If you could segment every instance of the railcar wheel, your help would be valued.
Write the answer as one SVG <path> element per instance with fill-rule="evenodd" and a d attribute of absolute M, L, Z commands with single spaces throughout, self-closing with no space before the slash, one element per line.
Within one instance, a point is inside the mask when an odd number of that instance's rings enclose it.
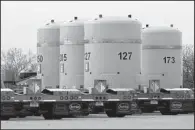
<path fill-rule="evenodd" d="M 44 113 L 43 116 L 45 120 L 49 120 L 53 119 L 52 113 L 51 115 L 48 111 L 47 113 Z"/>
<path fill-rule="evenodd" d="M 171 115 L 178 115 L 178 113 L 176 112 L 171 112 Z"/>
<path fill-rule="evenodd" d="M 170 110 L 168 109 L 161 109 L 160 112 L 162 115 L 177 115 L 179 113 L 175 112 L 170 112 Z"/>
<path fill-rule="evenodd" d="M 84 113 L 81 115 L 85 116 L 89 116 L 89 113 Z"/>
<path fill-rule="evenodd" d="M 50 120 L 54 118 L 53 111 L 53 104 L 46 104 L 44 107 L 46 108 L 43 110 L 47 110 L 47 112 L 43 114 L 42 114 L 45 120 Z"/>
<path fill-rule="evenodd" d="M 142 113 L 153 113 L 154 111 L 154 109 L 150 108 L 146 108 L 148 107 L 144 108 L 141 108 Z"/>
<path fill-rule="evenodd" d="M 119 115 L 116 116 L 118 117 L 125 117 L 127 115 L 123 114 L 119 114 Z"/>
<path fill-rule="evenodd" d="M 60 116 L 54 116 L 53 120 L 54 119 L 58 119 L 59 120 L 63 118 Z"/>
<path fill-rule="evenodd" d="M 167 110 L 169 109 L 161 109 L 160 112 L 162 115 L 169 115 L 171 113 Z"/>
<path fill-rule="evenodd" d="M 107 116 L 110 117 L 116 117 L 117 116 L 115 112 L 113 111 L 106 111 Z"/>
<path fill-rule="evenodd" d="M 39 113 L 35 113 L 34 116 L 41 116 L 41 114 Z"/>
<path fill-rule="evenodd" d="M 188 114 L 190 112 L 180 112 L 180 114 Z"/>
<path fill-rule="evenodd" d="M 24 115 L 20 115 L 17 117 L 21 118 L 25 118 L 27 116 Z"/>
<path fill-rule="evenodd" d="M 70 114 L 68 115 L 63 116 L 63 118 L 75 118 L 77 116 L 75 115 Z"/>
<path fill-rule="evenodd" d="M 49 120 L 53 119 L 53 112 L 51 108 L 47 111 L 49 112 L 47 112 L 43 114 L 42 114 L 44 118 L 44 119 Z"/>

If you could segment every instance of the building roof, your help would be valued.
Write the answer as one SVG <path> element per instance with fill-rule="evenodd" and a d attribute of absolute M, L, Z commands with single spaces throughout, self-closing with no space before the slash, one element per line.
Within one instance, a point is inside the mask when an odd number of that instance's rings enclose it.
<path fill-rule="evenodd" d="M 23 79 L 17 82 L 16 85 L 23 84 L 27 82 L 29 80 L 42 80 L 36 76 L 30 76 L 30 77 Z"/>
<path fill-rule="evenodd" d="M 13 90 L 8 88 L 1 88 L 1 91 L 9 92 L 13 92 Z"/>

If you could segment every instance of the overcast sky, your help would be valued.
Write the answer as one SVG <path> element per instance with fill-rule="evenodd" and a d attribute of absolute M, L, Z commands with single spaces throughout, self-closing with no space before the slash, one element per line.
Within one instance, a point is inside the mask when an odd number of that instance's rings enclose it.
<path fill-rule="evenodd" d="M 175 1 L 171 2 L 167 1 L 153 1 L 149 2 L 149 1 L 144 2 L 140 1 L 122 1 L 93 1 L 87 2 L 81 1 L 77 2 L 65 1 L 60 1 L 56 2 L 52 1 L 31 1 L 27 2 L 23 1 L 15 1 L 17 2 L 9 1 L 2 1 L 1 4 L 1 50 L 8 50 L 9 48 L 16 47 L 21 48 L 25 51 L 31 50 L 36 53 L 37 33 L 37 29 L 45 24 L 51 20 L 49 19 L 55 19 L 55 21 L 64 21 L 72 19 L 74 16 L 78 16 L 80 18 L 94 18 L 98 16 L 98 14 L 103 14 L 103 16 L 123 16 L 127 17 L 128 14 L 132 14 L 132 17 L 138 19 L 145 27 L 145 24 L 149 24 L 152 26 L 160 26 L 164 25 L 168 26 L 172 24 L 183 32 L 183 44 L 194 44 L 194 1 Z"/>

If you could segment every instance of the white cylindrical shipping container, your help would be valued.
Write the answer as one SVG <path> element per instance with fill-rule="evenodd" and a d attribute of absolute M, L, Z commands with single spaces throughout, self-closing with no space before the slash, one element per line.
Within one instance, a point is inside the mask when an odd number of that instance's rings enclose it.
<path fill-rule="evenodd" d="M 172 27 L 172 26 L 170 27 L 148 27 L 144 29 L 143 28 L 142 39 L 143 43 L 142 60 L 143 74 L 145 78 L 146 79 L 142 82 L 147 86 L 154 91 L 156 91 L 153 89 L 164 88 L 178 88 L 182 86 L 182 71 L 183 73 L 182 66 L 182 33 L 177 29 Z"/>
<path fill-rule="evenodd" d="M 41 89 L 42 90 L 45 88 L 58 88 L 59 86 L 59 63 L 60 47 L 59 49 L 60 41 L 60 33 L 59 24 L 55 23 L 54 23 L 53 19 L 50 23 L 39 29 L 38 30 L 38 34 L 37 54 L 38 72 L 38 77 L 41 78 L 42 82 Z"/>
<path fill-rule="evenodd" d="M 60 88 L 83 88 L 84 84 L 84 69 L 83 71 L 84 66 L 84 62 L 83 58 L 84 52 L 84 23 L 82 20 L 78 20 L 76 16 L 75 19 L 72 21 L 67 22 L 61 25 L 60 30 L 60 69 Z"/>
<path fill-rule="evenodd" d="M 95 87 L 97 90 L 102 91 L 107 87 L 112 88 L 137 88 L 139 83 L 137 81 L 141 72 L 141 24 L 138 20 L 133 20 L 130 16 L 126 18 L 116 17 L 117 18 L 111 17 L 104 18 L 103 19 L 101 15 L 99 18 L 85 23 L 84 28 L 85 26 L 85 39 L 90 41 L 85 45 L 84 66 L 85 71 L 84 76 L 84 86 L 89 89 Z"/>

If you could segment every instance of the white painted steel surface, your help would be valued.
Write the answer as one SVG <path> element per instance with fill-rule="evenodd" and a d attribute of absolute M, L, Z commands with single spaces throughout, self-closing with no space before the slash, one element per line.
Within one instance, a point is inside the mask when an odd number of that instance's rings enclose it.
<path fill-rule="evenodd" d="M 60 50 L 59 46 L 50 46 L 46 44 L 44 45 L 46 46 L 39 47 L 38 55 L 43 57 L 43 61 L 42 62 L 38 62 L 38 66 L 39 66 L 41 72 L 40 74 L 42 81 L 41 89 L 43 90 L 45 88 L 56 88 L 59 84 L 59 58 Z"/>
<path fill-rule="evenodd" d="M 140 40 L 141 34 L 141 23 L 138 21 L 131 18 L 125 17 L 104 17 L 102 18 L 98 18 L 94 20 L 91 20 L 86 22 L 84 27 L 85 29 L 85 39 L 89 39 L 87 40 L 94 39 L 98 41 L 101 40 L 128 40 L 126 39 L 133 40 Z"/>
<path fill-rule="evenodd" d="M 42 82 L 41 88 L 42 90 L 45 88 L 57 88 L 59 85 L 59 58 L 60 50 L 59 45 L 60 35 L 59 24 L 54 22 L 52 22 L 50 23 L 39 29 L 38 28 L 37 38 L 38 36 L 37 53 L 38 72 L 38 77 L 41 78 Z"/>
<path fill-rule="evenodd" d="M 84 54 L 84 21 L 82 20 L 78 20 L 76 17 L 74 20 L 67 22 L 61 25 L 60 30 L 60 44 L 61 42 L 60 49 L 60 88 L 80 88 L 84 86 L 84 69 L 83 71 L 84 66 L 84 62 L 83 58 Z"/>
<path fill-rule="evenodd" d="M 54 23 L 56 22 L 51 21 L 51 23 L 49 23 L 44 26 L 39 28 L 37 34 L 38 45 L 39 44 L 45 44 L 43 43 L 54 45 L 54 44 L 58 44 L 60 39 L 59 38 L 59 23 Z"/>
<path fill-rule="evenodd" d="M 141 23 L 136 20 L 129 18 L 114 18 L 99 18 L 96 20 L 90 21 L 85 23 L 85 40 L 89 40 L 89 43 L 85 44 L 84 71 L 85 69 L 84 77 L 84 81 L 85 87 L 91 89 L 91 87 L 94 87 L 95 80 L 105 80 L 109 88 L 138 88 L 137 79 L 141 72 Z"/>
<path fill-rule="evenodd" d="M 67 22 L 65 22 L 61 24 L 60 25 L 60 43 L 63 44 L 69 43 L 74 44 L 79 44 L 83 42 L 84 38 L 84 20 L 80 20 L 76 18 L 75 19 Z"/>
<path fill-rule="evenodd" d="M 143 67 L 142 71 L 144 76 L 143 77 L 142 83 L 146 85 L 147 87 L 149 84 L 149 80 L 160 80 L 160 87 L 163 88 L 179 88 L 182 84 L 182 34 L 178 29 L 171 27 L 149 27 L 144 29 L 143 28 L 142 40 L 143 44 L 142 45 L 142 67 Z"/>
<path fill-rule="evenodd" d="M 83 71 L 84 66 L 84 62 L 83 58 L 84 52 L 84 44 L 65 44 L 60 46 L 60 54 L 64 56 L 66 53 L 67 60 L 65 61 L 60 61 L 60 88 L 73 88 L 73 86 L 76 86 L 76 88 L 79 88 L 84 85 L 84 69 Z"/>

